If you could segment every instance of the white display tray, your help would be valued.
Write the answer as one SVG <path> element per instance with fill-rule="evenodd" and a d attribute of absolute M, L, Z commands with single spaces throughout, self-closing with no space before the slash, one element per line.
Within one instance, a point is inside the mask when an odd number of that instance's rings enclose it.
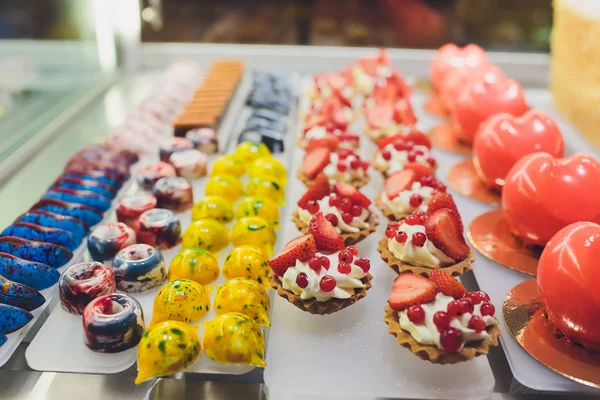
<path fill-rule="evenodd" d="M 105 354 L 91 351 L 84 345 L 83 337 L 82 317 L 70 314 L 57 305 L 26 351 L 27 362 L 32 369 L 43 371 L 82 373 L 118 373 L 132 366 L 137 361 L 137 346 L 121 353 Z M 233 152 L 237 144 L 237 136 L 251 111 L 243 106 L 249 89 L 247 78 L 240 86 L 220 130 L 223 134 L 220 138 L 220 147 Z M 253 365 L 236 365 L 217 363 L 202 354 L 197 362 L 183 372 L 190 373 L 241 375 L 249 372 L 255 368 Z M 153 300 L 160 287 L 141 293 L 130 294 L 139 301 L 143 309 L 146 326 L 150 324 L 152 318 Z M 204 197 L 204 189 L 209 177 L 204 177 L 192 181 L 195 202 Z M 216 317 L 212 307 L 216 289 L 210 292 L 211 302 L 211 309 L 207 315 L 194 325 L 198 326 L 200 338 L 202 337 L 204 322 Z M 181 244 L 174 248 L 162 252 L 167 268 L 173 259 L 182 249 Z M 191 223 L 191 210 L 178 214 L 183 233 Z M 286 141 L 286 152 L 275 156 L 285 165 L 289 164 L 290 139 Z M 221 268 L 225 256 L 234 248 L 231 244 L 219 253 L 218 261 Z M 282 243 L 284 226 L 278 232 L 277 247 L 282 247 Z M 288 119 L 290 134 L 295 123 L 294 111 Z M 217 286 L 225 282 L 225 278 L 221 275 L 211 286 Z M 208 159 L 209 170 L 217 156 L 212 154 Z M 268 329 L 262 329 L 265 334 L 265 345 L 268 341 Z M 106 222 L 117 220 L 113 212 Z M 281 216 L 287 215 L 285 207 L 280 207 Z M 247 176 L 240 179 L 245 184 L 250 180 Z M 130 192 L 140 190 L 135 183 Z M 227 225 L 230 229 L 235 220 Z M 270 290 L 271 301 L 273 296 Z"/>
<path fill-rule="evenodd" d="M 473 267 L 473 272 L 480 288 L 488 293 L 496 309 L 496 315 L 500 321 L 500 327 L 502 331 L 501 342 L 508 361 L 515 378 L 522 384 L 533 389 L 543 391 L 589 392 L 600 393 L 600 391 L 573 381 L 554 372 L 531 357 L 513 338 L 505 327 L 501 310 L 504 299 L 509 290 L 521 282 L 531 277 L 502 266 L 488 259 L 474 250 L 476 261 Z M 552 97 L 548 90 L 540 89 L 526 89 L 526 96 L 529 106 L 539 109 L 553 117 L 560 127 L 565 139 L 567 155 L 577 152 L 583 152 L 594 155 L 599 160 L 598 154 L 593 152 L 593 147 L 585 141 L 572 125 L 566 122 L 552 105 Z M 489 205 L 467 198 L 450 190 L 453 194 L 463 220 L 466 229 L 475 217 L 494 208 Z M 422 92 L 418 92 L 413 95 L 413 103 L 421 128 L 426 132 L 443 120 L 431 116 L 422 109 L 426 96 Z M 466 157 L 438 150 L 433 150 L 439 163 L 437 176 L 447 184 L 447 175 L 450 167 Z"/>
<path fill-rule="evenodd" d="M 478 357 L 472 361 L 449 365 L 437 365 L 423 360 L 398 344 L 393 336 L 387 332 L 387 325 L 383 322 L 384 310 L 396 273 L 382 261 L 377 250 L 377 243 L 384 234 L 387 220 L 377 209 L 381 222 L 376 232 L 357 244 L 360 255 L 371 260 L 372 287 L 364 298 L 347 308 L 328 316 L 313 315 L 303 311 L 278 296 L 274 301 L 273 318 L 275 322 L 271 328 L 267 361 L 264 379 L 269 392 L 309 396 L 313 395 L 362 397 L 474 399 L 485 398 L 493 392 L 495 381 L 487 357 Z M 295 176 L 297 168 L 301 165 L 304 151 L 298 148 L 294 153 L 292 165 L 289 175 L 293 177 L 290 183 L 288 198 L 292 211 L 306 187 Z M 372 200 L 384 186 L 381 174 L 370 168 L 371 181 L 360 190 Z M 376 150 L 376 146 L 366 137 L 361 137 L 360 155 L 369 161 Z M 296 227 L 292 226 L 284 232 L 283 243 L 300 235 Z M 358 119 L 349 130 L 353 132 L 361 131 L 363 123 Z M 306 99 L 303 98 L 300 108 L 304 110 Z"/>

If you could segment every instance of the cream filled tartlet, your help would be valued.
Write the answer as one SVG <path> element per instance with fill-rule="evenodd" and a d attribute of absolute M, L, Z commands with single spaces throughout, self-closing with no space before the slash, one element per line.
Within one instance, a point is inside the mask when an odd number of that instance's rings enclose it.
<path fill-rule="evenodd" d="M 351 185 L 341 182 L 337 182 L 332 186 L 326 176 L 321 172 L 298 202 L 298 207 L 292 215 L 292 219 L 301 232 L 308 233 L 310 222 L 316 213 L 322 213 L 329 222 L 336 228 L 343 238 L 345 245 L 354 244 L 364 239 L 371 233 L 375 231 L 378 224 L 378 218 L 371 208 L 371 201 Z"/>
<path fill-rule="evenodd" d="M 322 213 L 317 213 L 309 223 L 309 233 L 294 239 L 287 244 L 284 249 L 269 261 L 271 285 L 279 295 L 302 310 L 315 314 L 324 315 L 333 313 L 349 306 L 365 296 L 367 291 L 371 286 L 370 260 L 358 256 L 358 250 L 355 246 L 344 247 L 344 240 L 338 231 L 325 217 Z"/>
<path fill-rule="evenodd" d="M 378 248 L 382 259 L 393 269 L 399 273 L 410 272 L 428 277 L 432 271 L 439 269 L 451 275 L 460 275 L 466 270 L 471 270 L 472 253 L 464 238 L 462 221 L 454 205 L 442 201 L 434 206 L 430 205 L 427 214 L 417 212 L 408 216 L 402 220 L 389 222 L 384 238 L 380 240 Z"/>
<path fill-rule="evenodd" d="M 396 337 L 397 342 L 424 360 L 440 364 L 451 364 L 472 359 L 477 356 L 488 354 L 490 347 L 498 346 L 498 338 L 501 333 L 495 315 L 495 309 L 486 293 L 481 291 L 467 293 L 463 285 L 453 277 L 439 270 L 434 270 L 429 279 L 413 274 L 403 274 L 395 278 L 385 311 L 384 321 L 388 326 L 388 332 Z"/>
<path fill-rule="evenodd" d="M 420 164 L 435 170 L 437 163 L 435 159 L 430 152 L 431 148 L 431 144 L 427 136 L 418 131 L 414 131 L 407 135 L 394 135 L 383 139 L 378 142 L 378 150 L 375 154 L 372 161 L 373 167 L 382 173 L 386 177 L 404 169 L 408 164 Z"/>
<path fill-rule="evenodd" d="M 347 183 L 357 188 L 359 188 L 367 184 L 369 180 L 369 176 L 368 172 L 369 162 L 362 160 L 358 154 L 352 150 L 346 149 L 333 152 L 328 147 L 319 147 L 307 152 L 305 156 L 304 161 L 297 174 L 298 178 L 308 186 L 322 172 L 332 182 L 337 181 Z"/>

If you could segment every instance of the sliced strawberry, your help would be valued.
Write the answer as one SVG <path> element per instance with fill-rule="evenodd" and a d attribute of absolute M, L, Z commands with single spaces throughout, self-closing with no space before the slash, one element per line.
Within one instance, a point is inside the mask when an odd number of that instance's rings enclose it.
<path fill-rule="evenodd" d="M 309 140 L 307 144 L 306 150 L 309 151 L 319 147 L 324 147 L 329 148 L 332 152 L 336 151 L 338 147 L 340 142 L 340 138 L 333 134 L 330 134 L 322 138 L 314 138 Z"/>
<path fill-rule="evenodd" d="M 397 87 L 398 97 L 404 99 L 410 99 L 411 90 L 410 86 L 404 79 L 397 71 L 393 71 L 389 79 L 389 83 L 394 85 Z"/>
<path fill-rule="evenodd" d="M 409 190 L 417 179 L 414 171 L 405 169 L 395 173 L 391 176 L 386 179 L 384 185 L 384 189 L 390 199 L 397 197 L 402 191 Z"/>
<path fill-rule="evenodd" d="M 456 261 L 464 260 L 468 256 L 470 249 L 465 240 L 463 232 L 463 226 L 459 214 L 453 210 L 445 208 L 428 215 L 425 225 L 427 238 L 439 249 Z"/>
<path fill-rule="evenodd" d="M 327 123 L 328 119 L 326 116 L 320 115 L 310 115 L 306 117 L 306 120 L 303 131 L 306 134 L 308 131 L 317 126 L 323 126 Z"/>
<path fill-rule="evenodd" d="M 388 302 L 391 308 L 396 311 L 402 311 L 413 305 L 417 305 L 430 302 L 434 300 L 437 293 L 437 285 L 432 281 L 419 275 L 409 274 L 400 274 L 394 281 Z"/>
<path fill-rule="evenodd" d="M 396 101 L 394 108 L 394 118 L 396 122 L 406 125 L 412 126 L 416 124 L 417 120 L 411 105 L 410 101 L 403 99 L 405 98 L 401 98 Z"/>
<path fill-rule="evenodd" d="M 456 214 L 460 216 L 456 204 L 453 199 L 453 198 L 450 194 L 441 192 L 437 192 L 432 195 L 427 207 L 427 213 L 432 214 L 442 209 L 449 209 L 453 210 Z"/>
<path fill-rule="evenodd" d="M 422 179 L 423 177 L 433 175 L 434 173 L 433 169 L 429 166 L 418 163 L 409 163 L 405 165 L 404 170 L 411 170 L 415 172 L 415 179 L 418 180 Z"/>
<path fill-rule="evenodd" d="M 333 114 L 340 106 L 340 100 L 335 96 L 331 96 L 324 99 L 323 104 L 320 111 L 320 115 L 330 118 Z"/>
<path fill-rule="evenodd" d="M 337 129 L 345 130 L 348 126 L 351 121 L 351 114 L 348 112 L 349 108 L 345 107 L 341 107 L 333 112 L 331 119 Z"/>
<path fill-rule="evenodd" d="M 336 194 L 343 198 L 348 198 L 354 204 L 358 205 L 363 208 L 367 208 L 371 205 L 371 201 L 357 189 L 353 186 L 343 182 L 336 182 L 334 186 L 334 190 Z"/>
<path fill-rule="evenodd" d="M 318 212 L 311 220 L 309 224 L 309 229 L 314 238 L 316 244 L 316 248 L 320 251 L 334 252 L 342 250 L 344 247 L 344 240 L 338 231 L 325 217 L 322 212 Z"/>
<path fill-rule="evenodd" d="M 308 189 L 300 199 L 298 202 L 298 206 L 302 208 L 306 209 L 309 201 L 314 200 L 320 200 L 331 193 L 331 188 L 327 176 L 322 173 L 321 172 L 311 184 Z"/>
<path fill-rule="evenodd" d="M 390 124 L 393 118 L 393 108 L 389 105 L 379 105 L 366 110 L 366 117 L 368 125 L 373 129 L 380 129 Z"/>
<path fill-rule="evenodd" d="M 383 85 L 376 85 L 372 95 L 377 105 L 393 105 L 396 99 L 397 95 L 397 88 L 393 85 L 388 84 L 387 83 Z"/>
<path fill-rule="evenodd" d="M 377 148 L 382 149 L 387 146 L 387 145 L 395 142 L 399 140 L 406 140 L 406 138 L 404 134 L 400 133 L 397 133 L 392 135 L 381 138 L 377 143 Z"/>
<path fill-rule="evenodd" d="M 316 148 L 310 151 L 305 155 L 303 164 L 302 168 L 304 173 L 311 179 L 315 178 L 325 167 L 330 161 L 331 152 L 328 148 L 320 147 L 321 148 Z"/>
<path fill-rule="evenodd" d="M 339 90 L 344 88 L 348 84 L 346 78 L 340 74 L 332 72 L 323 75 L 324 78 L 328 85 L 333 89 Z"/>
<path fill-rule="evenodd" d="M 334 88 L 333 90 L 334 94 L 339 100 L 342 105 L 348 107 L 352 108 L 352 103 L 351 99 L 346 96 L 343 91 L 345 88 L 343 87 L 339 87 L 341 88 Z"/>
<path fill-rule="evenodd" d="M 437 286 L 439 291 L 445 295 L 450 296 L 456 299 L 462 298 L 466 292 L 466 290 L 462 283 L 457 280 L 453 277 L 439 270 L 433 270 L 430 274 L 429 279 L 435 282 Z"/>
<path fill-rule="evenodd" d="M 279 276 L 283 276 L 289 267 L 295 265 L 297 260 L 304 262 L 308 261 L 311 257 L 315 255 L 316 251 L 315 239 L 311 234 L 307 234 L 292 240 L 288 243 L 286 245 L 282 251 L 273 257 L 269 262 L 269 264 L 273 271 Z"/>
<path fill-rule="evenodd" d="M 420 131 L 414 130 L 405 135 L 405 140 L 409 140 L 411 141 L 416 145 L 421 145 L 426 147 L 431 150 L 432 146 L 431 141 L 427 135 Z"/>

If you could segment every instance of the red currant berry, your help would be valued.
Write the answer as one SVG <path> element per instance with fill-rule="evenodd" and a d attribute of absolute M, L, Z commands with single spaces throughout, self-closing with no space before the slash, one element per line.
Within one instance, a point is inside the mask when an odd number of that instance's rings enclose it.
<path fill-rule="evenodd" d="M 370 261 L 367 259 L 363 258 L 359 258 L 355 260 L 354 263 L 358 266 L 366 273 L 370 270 Z"/>
<path fill-rule="evenodd" d="M 425 213 L 418 211 L 420 212 L 416 212 L 413 214 L 415 218 L 420 222 L 417 223 L 424 224 L 425 224 L 427 220 L 427 217 Z"/>
<path fill-rule="evenodd" d="M 415 162 L 416 160 L 416 155 L 413 151 L 409 151 L 407 155 L 407 160 L 410 162 Z"/>
<path fill-rule="evenodd" d="M 409 202 L 410 206 L 414 208 L 418 208 L 423 202 L 423 200 L 422 196 L 416 193 L 412 195 L 411 196 Z"/>
<path fill-rule="evenodd" d="M 307 204 L 307 208 L 306 209 L 312 214 L 316 214 L 319 210 L 320 208 L 318 202 L 314 200 L 310 200 Z"/>
<path fill-rule="evenodd" d="M 320 257 L 314 256 L 308 260 L 308 266 L 313 270 L 318 273 L 320 271 L 321 267 Z"/>
<path fill-rule="evenodd" d="M 435 179 L 431 176 L 431 175 L 423 177 L 420 181 L 423 186 L 425 186 L 434 187 L 434 186 L 436 183 Z"/>
<path fill-rule="evenodd" d="M 421 149 L 418 149 L 414 150 L 414 151 L 417 156 L 421 156 L 424 155 L 424 151 Z"/>
<path fill-rule="evenodd" d="M 417 232 L 412 235 L 412 242 L 415 246 L 420 247 L 422 247 L 425 243 L 427 238 L 425 234 L 421 232 Z"/>
<path fill-rule="evenodd" d="M 321 266 L 327 270 L 329 269 L 331 263 L 329 258 L 325 256 L 321 256 L 319 257 Z"/>
<path fill-rule="evenodd" d="M 301 272 L 296 276 L 296 283 L 299 287 L 303 289 L 307 287 L 308 285 L 308 278 L 306 274 L 307 273 Z"/>
<path fill-rule="evenodd" d="M 338 154 L 339 158 L 344 159 L 351 155 L 355 154 L 354 153 L 351 149 L 343 149 L 338 152 Z"/>
<path fill-rule="evenodd" d="M 485 324 L 482 318 L 478 316 L 472 316 L 468 323 L 468 327 L 469 329 L 473 329 L 476 333 L 479 333 L 485 329 Z"/>
<path fill-rule="evenodd" d="M 489 303 L 483 303 L 481 306 L 480 311 L 482 316 L 493 316 L 495 312 L 495 308 L 493 304 Z"/>
<path fill-rule="evenodd" d="M 397 232 L 399 233 L 395 234 L 395 239 L 398 243 L 402 243 L 401 244 L 406 242 L 408 238 L 407 234 L 404 232 Z"/>
<path fill-rule="evenodd" d="M 343 172 L 345 172 L 347 169 L 347 165 L 341 162 L 339 162 L 338 161 L 337 166 L 338 171 Z"/>
<path fill-rule="evenodd" d="M 398 140 L 400 141 L 395 141 L 393 144 L 394 149 L 398 151 L 403 151 L 407 149 L 407 148 L 404 141 Z"/>
<path fill-rule="evenodd" d="M 345 250 L 349 251 L 353 256 L 358 256 L 359 252 L 357 247 L 352 245 L 353 246 L 348 246 Z"/>
<path fill-rule="evenodd" d="M 387 228 L 385 232 L 385 236 L 390 239 L 395 237 L 396 235 L 396 231 L 394 229 L 388 228 Z"/>
<path fill-rule="evenodd" d="M 449 328 L 441 332 L 440 339 L 440 343 L 445 351 L 451 352 L 455 352 L 459 350 L 463 343 L 463 336 L 462 332 L 454 328 Z"/>
<path fill-rule="evenodd" d="M 389 161 L 390 160 L 392 156 L 390 151 L 388 150 L 383 150 L 381 153 L 382 158 L 387 161 Z"/>
<path fill-rule="evenodd" d="M 426 161 L 427 161 L 427 162 L 431 167 L 435 167 L 437 163 L 435 159 L 432 157 L 428 157 Z"/>
<path fill-rule="evenodd" d="M 473 313 L 474 309 L 474 306 L 470 298 L 464 297 L 459 301 L 462 303 L 463 307 L 465 313 Z"/>
<path fill-rule="evenodd" d="M 321 278 L 320 283 L 320 290 L 324 292 L 330 292 L 334 290 L 336 286 L 336 280 L 332 276 L 326 275 Z"/>
<path fill-rule="evenodd" d="M 407 315 L 410 321 L 415 324 L 421 324 L 425 319 L 425 312 L 423 308 L 419 305 L 414 305 L 409 307 L 407 311 Z"/>
<path fill-rule="evenodd" d="M 329 201 L 328 202 L 331 207 L 338 207 L 340 204 L 341 199 L 337 196 L 333 195 L 329 197 Z"/>
<path fill-rule="evenodd" d="M 420 217 L 416 216 L 413 214 L 409 215 L 404 219 L 404 221 L 405 223 L 412 226 L 412 225 L 416 225 L 420 223 Z"/>
<path fill-rule="evenodd" d="M 350 211 L 350 213 L 353 217 L 357 217 L 361 215 L 362 213 L 362 209 L 360 206 L 354 205 L 353 205 Z"/>
<path fill-rule="evenodd" d="M 347 274 L 346 275 L 350 273 L 352 268 L 351 269 L 351 265 L 345 262 L 340 262 L 337 268 L 339 273 L 343 274 Z"/>
<path fill-rule="evenodd" d="M 486 292 L 482 291 L 477 291 L 476 293 L 478 294 L 481 299 L 482 302 L 488 302 L 490 301 L 490 297 L 489 296 Z"/>
<path fill-rule="evenodd" d="M 338 219 L 336 215 L 330 213 L 325 216 L 325 217 L 334 227 L 338 225 Z"/>
<path fill-rule="evenodd" d="M 343 221 L 347 224 L 350 224 L 352 221 L 354 217 L 349 213 L 342 213 L 342 217 Z"/>
<path fill-rule="evenodd" d="M 452 317 L 458 317 L 462 316 L 465 311 L 463 305 L 460 300 L 454 300 L 449 303 L 448 302 L 447 310 L 448 314 Z"/>
<path fill-rule="evenodd" d="M 392 221 L 388 223 L 388 228 L 395 230 L 399 229 L 400 225 L 401 225 L 400 222 L 396 221 Z"/>
<path fill-rule="evenodd" d="M 437 182 L 436 185 L 435 189 L 436 189 L 440 192 L 446 193 L 447 189 L 446 185 L 440 182 Z"/>
<path fill-rule="evenodd" d="M 406 142 L 405 140 L 405 145 L 407 150 L 409 150 L 413 148 L 414 148 L 415 144 L 412 140 L 407 140 Z"/>
<path fill-rule="evenodd" d="M 481 297 L 479 296 L 478 292 L 469 292 L 464 295 L 465 298 L 469 298 L 474 306 L 481 303 L 482 301 Z"/>
<path fill-rule="evenodd" d="M 433 321 L 435 325 L 439 332 L 441 332 L 448 328 L 451 321 L 451 319 L 450 315 L 446 312 L 443 311 L 439 311 L 435 313 L 433 317 Z"/>
<path fill-rule="evenodd" d="M 348 212 L 351 210 L 352 206 L 352 202 L 347 198 L 342 198 L 340 204 L 340 210 L 344 212 Z"/>
<path fill-rule="evenodd" d="M 361 164 L 361 168 L 365 171 L 367 171 L 370 165 L 368 161 L 362 161 Z"/>
<path fill-rule="evenodd" d="M 351 263 L 353 262 L 354 256 L 348 249 L 343 249 L 338 255 L 338 259 L 340 262 Z"/>
<path fill-rule="evenodd" d="M 350 167 L 355 170 L 360 168 L 361 166 L 361 161 L 359 159 L 355 158 L 350 163 Z"/>

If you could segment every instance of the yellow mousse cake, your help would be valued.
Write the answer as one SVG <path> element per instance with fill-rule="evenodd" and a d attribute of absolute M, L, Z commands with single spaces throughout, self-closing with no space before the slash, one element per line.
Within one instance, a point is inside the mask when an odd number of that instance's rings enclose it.
<path fill-rule="evenodd" d="M 551 40 L 552 57 L 551 64 L 551 87 L 555 104 L 577 128 L 585 134 L 591 142 L 600 148 L 600 0 L 554 0 L 554 24 Z"/>

